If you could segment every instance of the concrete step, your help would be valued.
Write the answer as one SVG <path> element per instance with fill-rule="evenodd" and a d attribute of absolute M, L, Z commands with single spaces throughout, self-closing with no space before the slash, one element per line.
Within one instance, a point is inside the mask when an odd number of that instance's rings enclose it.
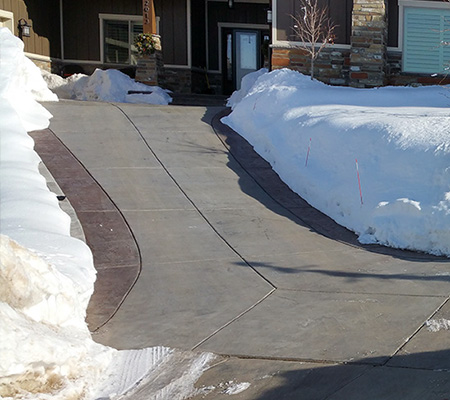
<path fill-rule="evenodd" d="M 202 94 L 190 94 L 172 93 L 171 95 L 173 99 L 172 105 L 200 106 L 226 106 L 226 103 L 229 96 L 224 95 Z"/>

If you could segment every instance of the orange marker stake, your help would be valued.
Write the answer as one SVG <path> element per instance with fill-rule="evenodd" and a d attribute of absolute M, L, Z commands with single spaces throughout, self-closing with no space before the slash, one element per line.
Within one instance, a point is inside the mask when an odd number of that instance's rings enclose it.
<path fill-rule="evenodd" d="M 359 188 L 361 203 L 362 206 L 363 204 L 363 199 L 361 186 L 359 170 L 358 166 L 358 162 L 356 158 L 355 160 L 356 164 L 357 176 Z"/>

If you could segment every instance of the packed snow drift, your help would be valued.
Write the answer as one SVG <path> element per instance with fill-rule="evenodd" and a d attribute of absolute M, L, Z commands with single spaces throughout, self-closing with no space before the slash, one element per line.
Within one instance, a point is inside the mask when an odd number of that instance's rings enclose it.
<path fill-rule="evenodd" d="M 44 177 L 38 171 L 40 159 L 33 149 L 34 143 L 27 131 L 48 128 L 51 114 L 35 100 L 56 101 L 58 97 L 49 90 L 38 68 L 23 54 L 23 43 L 6 28 L 0 28 L 0 271 L 0 399 L 47 400 L 133 398 L 127 394 L 135 390 L 140 381 L 172 368 L 172 358 L 177 356 L 177 351 L 160 346 L 136 351 L 120 351 L 95 343 L 92 339 L 85 321 L 86 311 L 96 276 L 92 253 L 85 243 L 70 236 L 70 217 L 60 209 L 56 195 L 49 191 Z M 154 391 L 155 398 L 183 399 L 194 391 L 193 385 L 214 357 L 211 353 L 193 353 L 188 355 L 190 363 L 180 379 Z"/>
<path fill-rule="evenodd" d="M 361 243 L 378 243 L 388 246 L 450 256 L 450 88 L 438 86 L 428 87 L 386 87 L 374 89 L 361 89 L 329 86 L 293 71 L 285 69 L 271 72 L 259 71 L 244 77 L 241 91 L 233 94 L 228 103 L 234 111 L 222 120 L 248 140 L 259 154 L 267 160 L 285 183 L 313 206 L 357 234 Z"/>
<path fill-rule="evenodd" d="M 62 99 L 71 99 L 89 101 L 97 101 L 127 103 L 142 103 L 160 105 L 166 105 L 173 101 L 167 91 L 157 86 L 150 86 L 137 82 L 122 72 L 113 69 L 107 70 L 96 69 L 92 75 L 75 74 L 65 79 L 57 75 L 42 71 L 43 76 L 49 88 Z M 128 92 L 144 92 L 140 93 L 128 94 Z"/>
<path fill-rule="evenodd" d="M 27 135 L 27 131 L 47 128 L 51 116 L 36 100 L 56 100 L 56 96 L 49 91 L 36 66 L 23 55 L 23 44 L 5 28 L 0 28 L 0 153 L 0 220 L 1 224 L 0 249 L 1 260 L 0 271 L 0 397 L 5 398 L 29 399 L 36 398 L 77 398 L 89 394 L 89 388 L 99 379 L 102 372 L 111 360 L 115 350 L 93 343 L 85 321 L 87 304 L 92 293 L 95 276 L 92 253 L 83 242 L 70 237 L 70 219 L 59 207 L 57 197 L 47 189 L 46 182 L 38 170 L 40 159 L 33 149 L 33 140 Z"/>

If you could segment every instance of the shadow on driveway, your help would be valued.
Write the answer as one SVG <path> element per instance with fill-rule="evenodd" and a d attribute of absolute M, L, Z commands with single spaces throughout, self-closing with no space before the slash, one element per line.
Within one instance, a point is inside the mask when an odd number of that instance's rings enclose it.
<path fill-rule="evenodd" d="M 294 222 L 326 237 L 371 252 L 406 260 L 415 260 L 435 262 L 449 262 L 448 258 L 435 256 L 428 254 L 406 250 L 396 249 L 374 244 L 368 245 L 359 243 L 355 234 L 337 223 L 329 217 L 311 206 L 283 182 L 267 161 L 262 158 L 245 139 L 228 126 L 221 122 L 221 118 L 228 115 L 231 111 L 228 107 L 217 114 L 217 108 L 212 107 L 206 109 L 203 121 L 211 125 L 217 135 L 229 152 L 230 161 L 227 165 L 238 175 L 242 175 L 242 168 L 280 207 L 275 208 L 273 202 L 267 202 L 265 198 L 256 198 L 269 209 L 281 215 L 290 219 Z M 241 187 L 244 192 L 254 197 L 245 184 L 246 180 L 241 178 Z M 239 167 L 236 167 L 236 161 Z"/>
<path fill-rule="evenodd" d="M 231 392 L 247 382 L 251 384 L 246 389 L 232 397 L 239 400 L 400 400 L 448 400 L 450 396 L 450 350 L 440 350 L 392 357 L 385 365 L 379 365 L 375 360 L 365 359 L 364 363 L 322 364 L 310 362 L 229 358 L 217 363 L 200 378 L 196 385 L 198 389 L 210 392 L 193 397 L 192 400 L 206 399 L 223 400 L 228 399 Z"/>

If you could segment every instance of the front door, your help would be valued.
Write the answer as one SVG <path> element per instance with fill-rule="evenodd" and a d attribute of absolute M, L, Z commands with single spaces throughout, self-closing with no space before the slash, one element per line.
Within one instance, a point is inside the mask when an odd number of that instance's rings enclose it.
<path fill-rule="evenodd" d="M 241 88 L 241 81 L 244 76 L 261 68 L 264 62 L 264 55 L 261 44 L 264 39 L 268 36 L 268 32 L 259 30 L 223 28 L 222 35 L 223 40 L 222 45 L 223 50 L 222 57 L 223 89 L 225 94 L 229 94 Z"/>
<path fill-rule="evenodd" d="M 257 31 L 235 31 L 234 35 L 235 43 L 235 55 L 236 62 L 235 71 L 235 86 L 238 91 L 241 86 L 241 81 L 244 76 L 259 69 L 260 67 L 260 53 L 259 36 Z"/>

